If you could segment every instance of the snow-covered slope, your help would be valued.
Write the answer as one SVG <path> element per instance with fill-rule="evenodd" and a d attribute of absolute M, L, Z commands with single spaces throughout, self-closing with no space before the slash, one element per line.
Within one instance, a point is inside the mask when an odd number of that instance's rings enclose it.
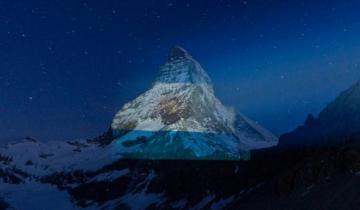
<path fill-rule="evenodd" d="M 117 139 L 113 152 L 122 156 L 134 158 L 167 159 L 195 159 L 199 158 L 208 159 L 239 159 L 244 152 L 254 149 L 272 146 L 277 143 L 277 138 L 266 130 L 232 109 L 224 106 L 215 96 L 211 80 L 200 64 L 191 57 L 183 48 L 175 47 L 171 51 L 165 64 L 161 67 L 158 75 L 151 88 L 134 100 L 124 105 L 114 118 L 112 128 Z"/>
<path fill-rule="evenodd" d="M 0 147 L 0 154 L 9 161 L 0 161 L 1 164 L 21 170 L 31 175 L 38 176 L 42 176 L 60 172 L 65 172 L 77 170 L 94 170 L 111 163 L 116 160 L 111 155 L 111 151 L 110 147 L 102 147 L 95 143 L 88 142 L 84 140 L 81 140 L 69 142 L 55 141 L 43 142 L 30 138 L 26 138 L 21 141 L 7 145 L 3 147 Z"/>
<path fill-rule="evenodd" d="M 4 200 L 11 208 L 20 210 L 43 209 L 80 209 L 71 200 L 71 198 L 65 188 L 73 187 L 82 182 L 82 177 L 86 177 L 86 173 L 92 171 L 96 171 L 116 161 L 111 154 L 111 145 L 103 146 L 96 141 L 80 140 L 68 142 L 56 141 L 42 142 L 32 138 L 28 137 L 25 139 L 0 147 L 0 200 Z M 106 180 L 111 180 L 113 176 L 122 176 L 115 171 L 113 174 L 99 174 L 99 176 L 89 178 L 97 181 Z"/>
<path fill-rule="evenodd" d="M 111 151 L 112 145 L 102 145 L 92 141 L 56 142 L 43 143 L 30 137 L 0 149 L 0 206 L 5 205 L 12 209 L 21 210 L 44 209 L 67 209 L 130 209 L 134 210 L 157 209 L 207 209 L 206 205 L 215 205 L 211 209 L 219 209 L 233 199 L 227 194 L 223 195 L 223 191 L 218 188 L 216 184 L 209 186 L 205 184 L 215 180 L 210 177 L 214 175 L 217 184 L 222 179 L 223 172 L 215 170 L 225 165 L 231 165 L 225 171 L 233 178 L 237 172 L 236 164 L 241 162 L 236 161 L 227 163 L 222 161 L 212 163 L 207 161 L 203 164 L 199 161 L 176 161 L 172 162 L 164 161 L 112 159 Z M 188 181 L 186 186 L 199 185 L 192 190 L 188 188 L 181 189 L 179 179 Z M 180 192 L 173 194 L 173 189 Z"/>

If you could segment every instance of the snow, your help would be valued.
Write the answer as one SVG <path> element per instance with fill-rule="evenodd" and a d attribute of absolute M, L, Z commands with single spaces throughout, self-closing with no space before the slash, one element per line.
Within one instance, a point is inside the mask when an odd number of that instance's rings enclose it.
<path fill-rule="evenodd" d="M 132 194 L 131 192 L 123 197 L 122 197 L 121 201 L 125 204 L 126 204 L 133 210 L 143 210 L 145 209 L 152 204 L 156 204 L 160 203 L 162 199 L 162 195 L 161 194 L 145 193 L 144 191 L 140 191 L 142 192 Z"/>
<path fill-rule="evenodd" d="M 152 179 L 156 177 L 156 174 L 152 171 L 146 178 L 143 182 L 139 183 L 136 187 L 134 187 L 127 193 L 121 197 L 118 198 L 107 202 L 104 204 L 100 206 L 93 206 L 90 208 L 99 209 L 114 209 L 120 204 L 128 206 L 131 210 L 143 210 L 153 204 L 159 204 L 163 201 L 165 200 L 164 195 L 162 194 L 147 193 L 148 186 Z M 140 191 L 135 190 L 139 187 L 137 186 L 142 186 L 144 185 L 146 187 L 142 187 Z M 124 169 L 122 173 L 125 173 Z"/>
<path fill-rule="evenodd" d="M 171 208 L 180 209 L 184 209 L 187 203 L 187 200 L 180 200 L 176 202 L 171 205 L 173 207 Z"/>
<path fill-rule="evenodd" d="M 0 154 L 10 157 L 14 160 L 10 161 L 10 165 L 27 172 L 32 175 L 40 176 L 47 175 L 58 172 L 77 170 L 94 170 L 111 163 L 115 160 L 111 153 L 111 146 L 103 147 L 99 147 L 97 144 L 79 140 L 75 144 L 59 141 L 52 141 L 44 143 L 39 141 L 33 141 L 23 140 L 23 141 L 7 145 L 4 147 L 0 148 Z"/>
<path fill-rule="evenodd" d="M 209 195 L 203 198 L 201 201 L 191 208 L 191 210 L 197 210 L 204 209 L 206 206 L 207 205 L 213 200 L 214 200 L 216 196 L 212 194 L 213 195 Z"/>
<path fill-rule="evenodd" d="M 146 119 L 137 125 L 137 127 L 133 130 L 140 131 L 157 131 L 163 128 L 164 126 L 164 124 L 160 121 L 162 120 L 156 119 L 154 120 L 150 119 Z"/>
<path fill-rule="evenodd" d="M 217 210 L 222 209 L 226 207 L 228 205 L 234 200 L 234 196 L 231 196 L 231 197 L 224 199 L 222 199 L 212 204 L 211 209 L 212 210 Z"/>
<path fill-rule="evenodd" d="M 130 172 L 129 169 L 125 169 L 121 170 L 117 170 L 105 173 L 100 174 L 91 179 L 90 182 L 95 181 L 99 181 L 97 182 L 104 181 L 112 181 L 129 173 Z"/>
<path fill-rule="evenodd" d="M 49 210 L 47 209 L 56 210 L 71 210 L 80 209 L 75 206 L 71 203 L 71 199 L 66 191 L 60 191 L 52 185 L 41 184 L 37 182 L 30 181 L 23 184 L 12 184 L 0 183 L 0 196 L 12 207 L 18 210 Z"/>
<path fill-rule="evenodd" d="M 305 188 L 307 189 L 300 195 L 304 197 L 305 196 L 310 193 L 313 188 L 314 188 L 314 184 L 311 185 Z"/>
<path fill-rule="evenodd" d="M 150 184 L 151 180 L 155 178 L 156 176 L 155 172 L 152 171 L 146 178 L 143 182 L 138 184 L 137 186 L 141 186 L 141 185 L 145 184 L 145 187 L 139 192 L 130 192 L 124 196 L 120 199 L 121 202 L 128 205 L 132 210 L 141 210 L 145 209 L 152 204 L 159 204 L 163 199 L 163 194 L 161 194 L 147 193 L 148 185 Z M 133 188 L 137 190 L 137 187 Z"/>

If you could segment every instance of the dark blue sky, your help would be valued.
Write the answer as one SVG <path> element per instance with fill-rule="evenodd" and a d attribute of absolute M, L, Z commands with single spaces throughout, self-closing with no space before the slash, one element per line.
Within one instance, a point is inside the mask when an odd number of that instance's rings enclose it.
<path fill-rule="evenodd" d="M 356 0 L 342 1 L 311 0 L 303 1 L 233 1 L 229 0 L 175 1 L 146 0 L 142 1 L 91 1 L 69 0 L 48 1 L 14 0 L 0 0 L 0 135 L 3 140 L 19 136 L 30 135 L 44 139 L 66 139 L 90 137 L 97 135 L 109 127 L 113 116 L 122 105 L 147 89 L 155 76 L 159 66 L 163 63 L 170 48 L 175 45 L 182 45 L 200 62 L 212 78 L 217 96 L 226 104 L 232 106 L 277 134 L 290 130 L 301 123 L 309 112 L 316 114 L 341 91 L 345 89 L 360 78 L 360 2 Z"/>

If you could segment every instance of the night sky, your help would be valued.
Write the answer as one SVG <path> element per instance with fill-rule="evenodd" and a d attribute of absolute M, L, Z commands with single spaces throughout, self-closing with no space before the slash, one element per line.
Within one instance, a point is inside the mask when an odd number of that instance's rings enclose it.
<path fill-rule="evenodd" d="M 159 66 L 163 64 L 170 48 L 178 44 L 187 49 L 202 65 L 213 80 L 216 94 L 226 105 L 230 105 L 278 135 L 292 129 L 303 122 L 308 113 L 316 114 L 338 94 L 360 78 L 360 0 L 340 1 L 313 0 L 303 1 L 271 1 L 261 0 L 255 1 L 207 0 L 195 1 L 185 0 L 171 1 L 149 0 L 137 1 L 116 0 L 112 1 L 48 0 L 0 0 L 0 141 L 29 135 L 46 140 L 64 140 L 97 136 L 108 128 L 115 113 L 125 103 L 149 88 Z"/>

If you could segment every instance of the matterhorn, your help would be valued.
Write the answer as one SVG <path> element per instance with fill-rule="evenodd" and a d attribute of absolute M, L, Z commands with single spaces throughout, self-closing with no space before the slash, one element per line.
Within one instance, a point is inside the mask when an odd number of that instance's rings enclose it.
<path fill-rule="evenodd" d="M 174 47 L 170 52 L 166 62 L 160 69 L 157 77 L 149 90 L 142 94 L 132 101 L 126 103 L 116 115 L 112 123 L 112 128 L 115 138 L 112 144 L 114 155 L 123 158 L 150 159 L 234 159 L 247 159 L 250 150 L 274 146 L 278 138 L 262 127 L 231 108 L 223 105 L 216 97 L 211 79 L 198 62 L 181 47 Z"/>

